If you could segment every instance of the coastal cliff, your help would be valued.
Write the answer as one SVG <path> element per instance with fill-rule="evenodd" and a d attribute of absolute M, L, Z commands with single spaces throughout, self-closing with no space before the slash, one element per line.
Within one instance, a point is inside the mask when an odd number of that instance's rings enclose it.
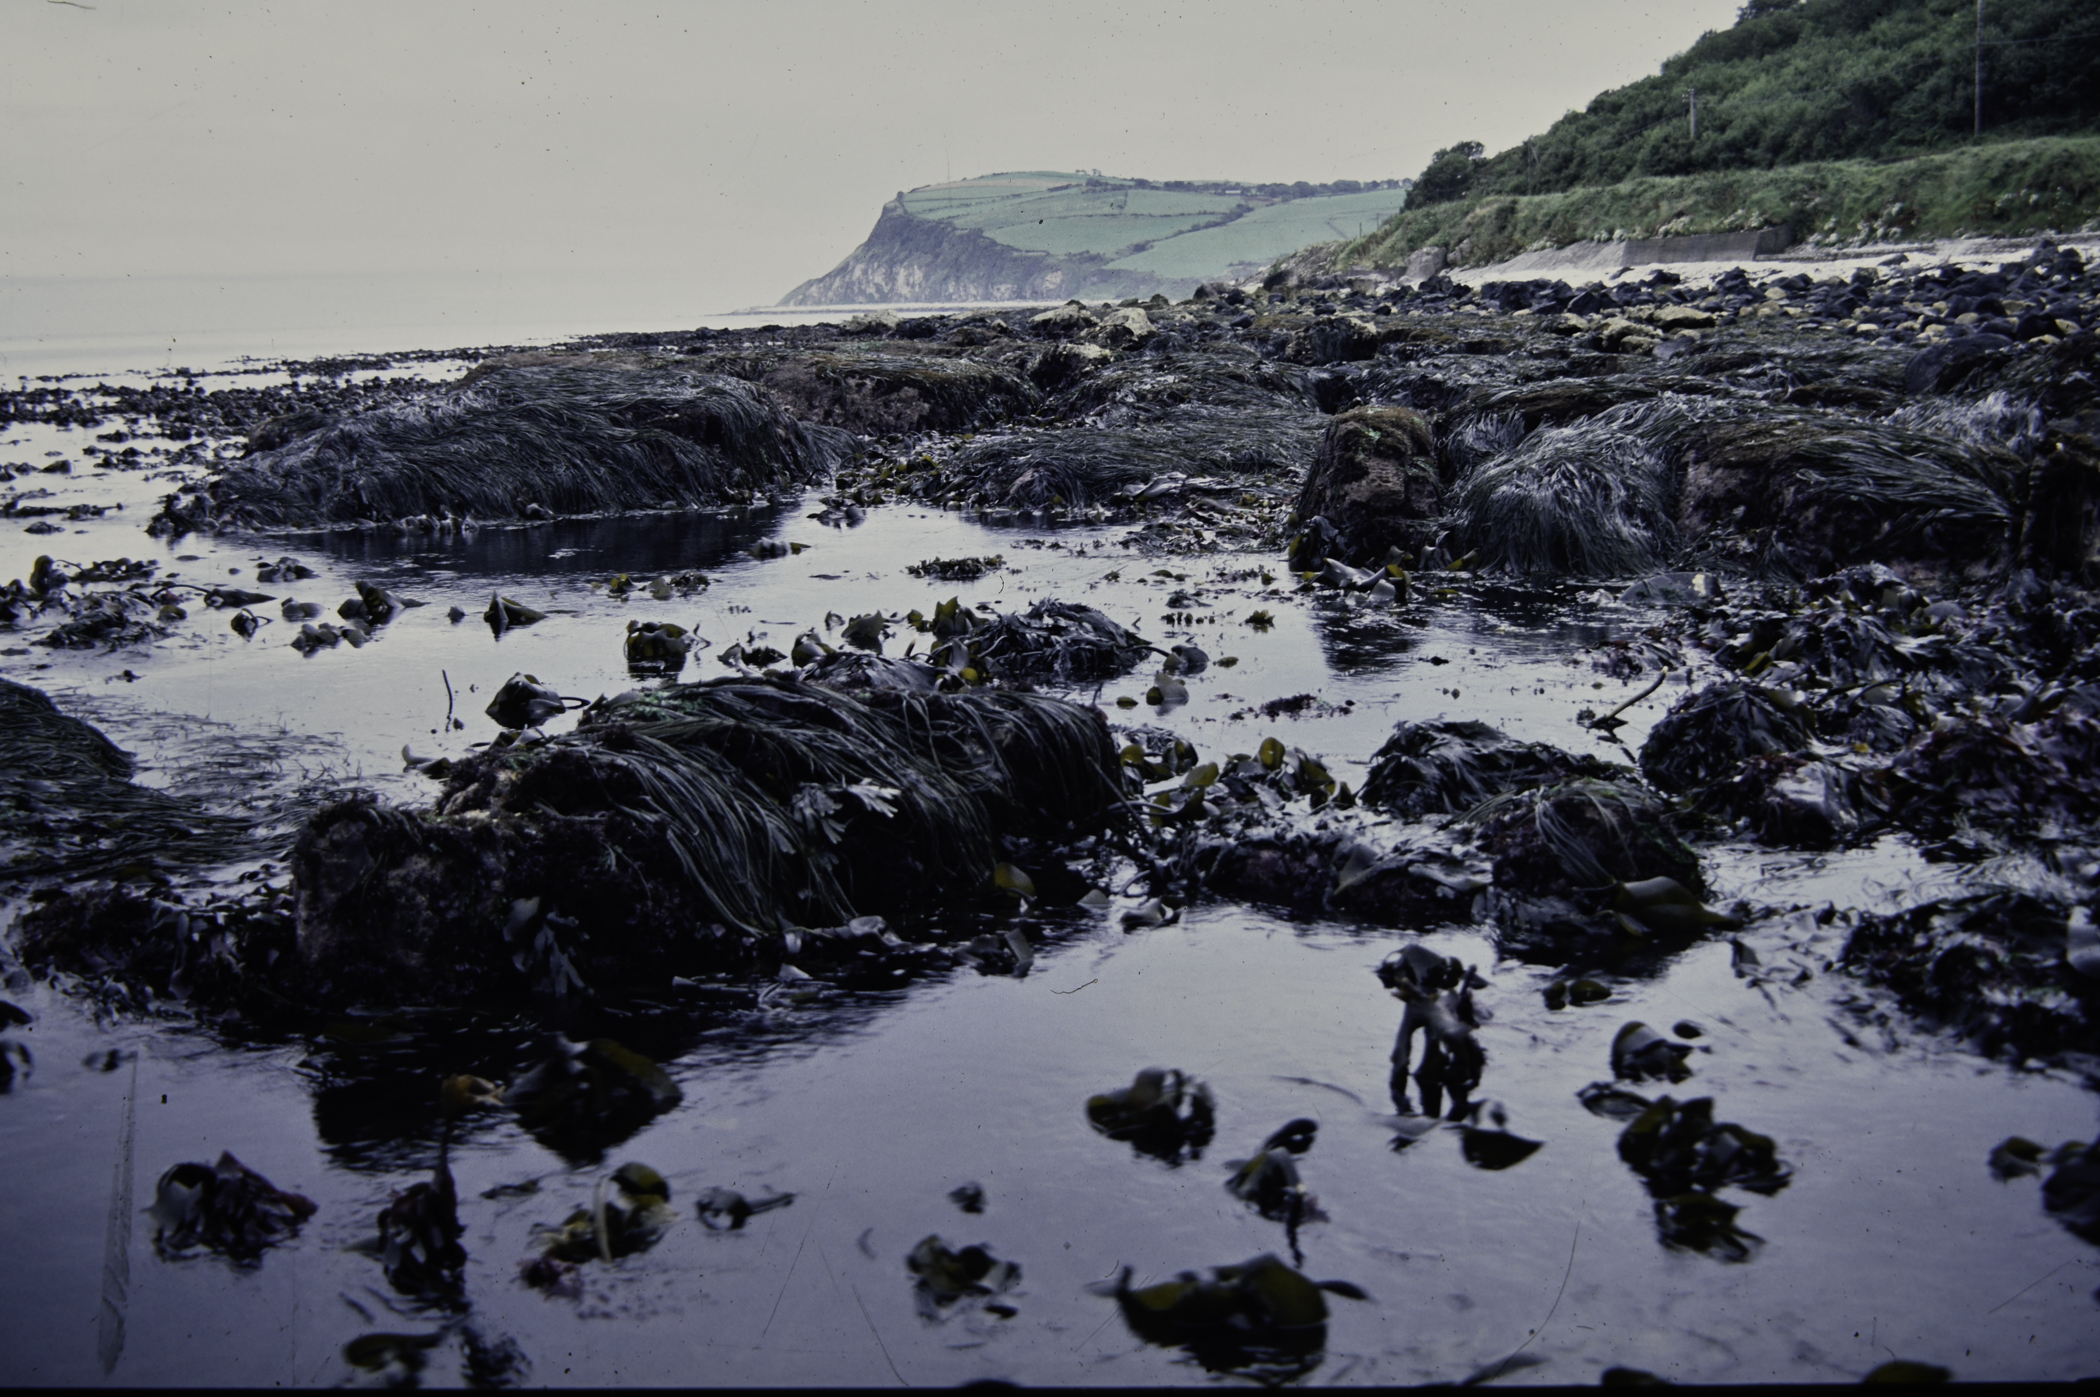
<path fill-rule="evenodd" d="M 1260 184 L 1221 181 L 1153 181 L 1080 171 L 1003 172 L 902 191 L 885 204 L 871 234 L 832 271 L 794 288 L 780 303 L 786 306 L 1122 298 L 1162 293 L 1178 300 L 1207 280 L 1245 278 L 1299 247 L 1369 233 L 1393 213 L 1406 197 L 1402 181 Z"/>
<path fill-rule="evenodd" d="M 1060 299 L 1073 293 L 1085 272 L 1100 267 L 1100 256 L 1073 258 L 1009 246 L 976 229 L 915 216 L 906 209 L 902 192 L 885 204 L 870 236 L 829 273 L 802 283 L 781 300 L 783 305 L 824 305 L 965 300 L 990 301 Z"/>

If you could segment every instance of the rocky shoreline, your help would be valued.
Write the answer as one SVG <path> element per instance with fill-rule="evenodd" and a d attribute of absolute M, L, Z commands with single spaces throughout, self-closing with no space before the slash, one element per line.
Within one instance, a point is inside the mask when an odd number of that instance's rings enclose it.
<path fill-rule="evenodd" d="M 600 336 L 556 353 L 485 353 L 466 379 L 253 392 L 100 394 L 45 385 L 0 395 L 9 421 L 146 421 L 174 440 L 244 431 L 247 451 L 167 498 L 153 530 L 456 533 L 560 517 L 749 507 L 815 483 L 825 519 L 908 503 L 1018 521 L 1122 526 L 1129 562 L 1238 555 L 1314 608 L 1405 622 L 1412 599 L 1477 578 L 1598 579 L 1657 609 L 1655 624 L 1610 660 L 1627 680 L 1716 667 L 1621 765 L 1510 740 L 1487 726 L 1401 724 L 1356 792 L 1309 751 L 1203 752 L 1080 700 L 1075 682 L 1152 665 L 1159 712 L 1213 659 L 1062 610 L 855 617 L 844 642 L 741 652 L 728 679 L 644 690 L 591 707 L 576 732 L 547 738 L 523 709 L 479 756 L 443 768 L 435 805 L 403 810 L 354 801 L 313 815 L 281 875 L 188 907 L 135 880 L 63 874 L 64 821 L 26 829 L 10 881 L 36 890 L 14 933 L 24 963 L 140 1004 L 169 998 L 259 1017 L 398 994 L 403 966 L 483 1001 L 635 992 L 690 976 L 854 978 L 897 964 L 1014 962 L 997 922 L 1015 903 L 1073 904 L 1136 878 L 1155 922 L 1197 898 L 1229 897 L 1403 928 L 1485 919 L 1507 953 L 1584 973 L 1802 909 L 1704 904 L 1700 849 L 1718 838 L 1827 849 L 1898 833 L 1976 874 L 1972 893 L 1892 916 L 1828 909 L 1848 939 L 1837 962 L 1993 1054 L 2100 1064 L 2091 908 L 2100 895 L 2100 803 L 2088 776 L 2099 740 L 2100 285 L 2076 250 L 2045 244 L 1994 267 L 1888 262 L 1840 276 L 1734 268 L 1697 282 L 1664 270 L 1585 284 L 1298 276 L 1122 305 L 910 318 L 871 313 L 843 326 Z M 175 624 L 183 597 L 145 576 L 47 571 L 9 585 L 0 624 L 37 644 L 121 644 Z M 363 645 L 394 601 L 312 630 Z M 1170 616 L 1220 604 L 1193 585 L 1167 598 Z M 742 854 L 692 844 L 743 824 Z M 623 871 L 595 895 L 575 893 L 599 864 Z M 234 622 L 260 603 L 219 596 Z M 728 857 L 735 887 L 702 871 Z M 18 489 L 5 513 L 37 517 Z"/>

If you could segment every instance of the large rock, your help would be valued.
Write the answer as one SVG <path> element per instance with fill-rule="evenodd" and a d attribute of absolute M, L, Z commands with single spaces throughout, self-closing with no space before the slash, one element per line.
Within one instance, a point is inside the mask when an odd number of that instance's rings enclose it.
<path fill-rule="evenodd" d="M 1679 305 L 1668 305 L 1657 308 L 1649 319 L 1658 329 L 1673 333 L 1685 330 L 1697 330 L 1714 328 L 1717 319 L 1713 313 L 1693 306 Z"/>
<path fill-rule="evenodd" d="M 1428 247 L 1410 254 L 1403 279 L 1410 282 L 1421 282 L 1440 274 L 1447 265 L 1447 250 L 1442 247 Z"/>
<path fill-rule="evenodd" d="M 1111 348 L 1127 348 L 1141 343 L 1153 335 L 1155 328 L 1144 310 L 1134 307 L 1125 307 L 1108 314 L 1091 333 L 1090 338 L 1099 344 Z"/>
<path fill-rule="evenodd" d="M 1307 332 L 1307 345 L 1311 362 L 1321 364 L 1364 361 L 1374 358 L 1383 339 L 1379 327 L 1370 317 L 1358 314 L 1324 317 L 1314 322 Z"/>
<path fill-rule="evenodd" d="M 1432 433 L 1421 415 L 1408 408 L 1378 406 L 1353 409 L 1332 418 L 1302 489 L 1295 513 L 1302 522 L 1325 517 L 1340 537 L 1338 557 L 1356 564 L 1381 560 L 1393 546 L 1412 557 L 1432 540 L 1442 502 Z"/>
<path fill-rule="evenodd" d="M 1037 333 L 1052 337 L 1060 337 L 1084 332 L 1093 329 L 1101 321 L 1079 301 L 1075 299 L 1030 317 L 1029 324 Z"/>

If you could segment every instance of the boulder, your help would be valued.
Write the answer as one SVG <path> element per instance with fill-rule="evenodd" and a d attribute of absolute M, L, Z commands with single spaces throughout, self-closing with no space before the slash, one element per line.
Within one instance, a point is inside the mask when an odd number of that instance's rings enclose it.
<path fill-rule="evenodd" d="M 1034 330 L 1041 334 L 1060 336 L 1080 333 L 1093 329 L 1101 320 L 1075 299 L 1031 317 L 1029 323 Z"/>
<path fill-rule="evenodd" d="M 900 322 L 895 312 L 883 309 L 859 313 L 847 319 L 841 326 L 842 332 L 851 335 L 879 334 L 895 330 Z"/>
<path fill-rule="evenodd" d="M 1154 335 L 1155 329 L 1145 310 L 1137 307 L 1124 307 L 1111 312 L 1090 332 L 1089 337 L 1094 343 L 1112 348 L 1127 348 L 1140 343 Z"/>
<path fill-rule="evenodd" d="M 1341 560 L 1358 564 L 1382 559 L 1393 546 L 1412 557 L 1432 540 L 1441 510 L 1440 486 L 1433 435 L 1426 421 L 1411 408 L 1374 406 L 1348 410 L 1331 419 L 1297 501 L 1296 515 L 1301 522 L 1324 516 L 1340 535 Z"/>
<path fill-rule="evenodd" d="M 1717 320 L 1713 313 L 1692 306 L 1680 305 L 1666 305 L 1656 309 L 1650 319 L 1658 329 L 1671 333 L 1686 330 L 1697 330 L 1713 328 Z"/>
<path fill-rule="evenodd" d="M 1654 327 L 1616 316 L 1604 321 L 1595 331 L 1598 347 L 1612 353 L 1635 353 L 1652 349 L 1660 337 Z"/>
<path fill-rule="evenodd" d="M 1028 374 L 1031 381 L 1046 391 L 1056 391 L 1069 386 L 1081 378 L 1093 367 L 1114 357 L 1111 351 L 1097 344 L 1082 342 L 1068 342 L 1051 346 L 1029 365 Z"/>
<path fill-rule="evenodd" d="M 1442 272 L 1448 264 L 1446 250 L 1442 247 L 1427 247 L 1410 254 L 1403 279 L 1412 282 L 1420 282 L 1436 276 Z"/>
<path fill-rule="evenodd" d="M 1369 317 L 1357 313 L 1320 318 L 1307 331 L 1307 345 L 1311 362 L 1318 364 L 1364 361 L 1375 357 L 1382 340 L 1379 328 Z"/>

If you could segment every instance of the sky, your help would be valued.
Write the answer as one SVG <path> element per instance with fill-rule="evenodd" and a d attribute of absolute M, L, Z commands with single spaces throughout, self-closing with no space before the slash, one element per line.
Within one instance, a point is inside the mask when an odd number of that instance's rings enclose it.
<path fill-rule="evenodd" d="M 507 313 L 531 314 L 534 304 L 679 318 L 764 303 L 836 265 L 870 230 L 883 202 L 905 187 L 1003 170 L 1095 168 L 1125 176 L 1289 181 L 1412 177 L 1438 148 L 1468 138 L 1499 151 L 1733 20 L 1739 0 L 1223 0 L 1219 3 L 628 3 L 624 0 L 210 5 L 171 0 L 5 0 L 0 15 L 0 285 L 0 317 L 124 321 L 126 300 L 107 288 L 125 282 L 142 308 L 180 282 L 235 288 L 249 318 L 351 313 L 360 299 L 431 307 L 499 290 Z"/>

